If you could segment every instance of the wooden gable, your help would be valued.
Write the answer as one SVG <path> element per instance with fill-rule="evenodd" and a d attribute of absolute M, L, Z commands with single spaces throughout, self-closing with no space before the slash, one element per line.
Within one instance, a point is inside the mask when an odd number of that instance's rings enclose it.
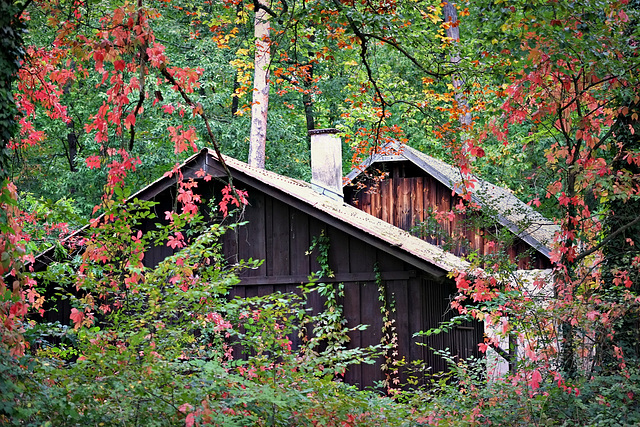
<path fill-rule="evenodd" d="M 446 254 L 440 251 L 431 255 L 434 260 L 407 254 L 402 247 L 411 248 L 412 243 L 422 244 L 416 239 L 365 215 L 345 204 L 331 200 L 314 192 L 308 184 L 294 181 L 266 171 L 254 170 L 230 158 L 228 163 L 236 186 L 249 194 L 249 203 L 242 215 L 242 220 L 248 222 L 233 232 L 227 232 L 222 239 L 223 252 L 229 263 L 251 258 L 265 260 L 259 268 L 245 271 L 240 277 L 241 281 L 231 292 L 232 297 L 262 296 L 275 292 L 297 292 L 298 286 L 307 282 L 310 275 L 320 269 L 315 253 L 307 254 L 313 240 L 323 232 L 330 241 L 329 265 L 335 276 L 321 280 L 344 284 L 344 297 L 342 301 L 347 326 L 369 325 L 365 331 L 353 331 L 350 336 L 350 348 L 379 344 L 382 337 L 381 291 L 396 308 L 392 315 L 398 336 L 398 360 L 425 362 L 430 369 L 416 373 L 422 382 L 430 373 L 446 370 L 445 362 L 429 348 L 446 349 L 461 357 L 478 356 L 478 343 L 482 342 L 484 330 L 481 323 L 475 322 L 458 327 L 451 334 L 419 339 L 413 338 L 414 333 L 437 327 L 455 314 L 448 305 L 456 292 L 455 283 L 446 276 L 452 269 L 465 267 L 447 265 L 445 260 L 433 261 Z M 354 366 L 346 372 L 345 381 L 368 388 L 384 378 L 381 357 L 375 364 Z M 316 313 L 322 310 L 324 302 L 320 296 L 312 294 L 309 302 L 311 310 Z M 391 242 L 370 233 L 380 226 L 387 232 L 397 234 Z M 210 196 L 220 195 L 221 184 L 209 185 Z M 375 267 L 382 281 L 381 287 L 376 281 Z M 216 165 L 216 159 L 209 155 L 209 163 Z M 407 371 L 403 371 L 401 380 L 406 380 Z M 418 339 L 427 346 L 417 344 Z"/>
<path fill-rule="evenodd" d="M 349 174 L 349 184 L 344 187 L 345 202 L 436 245 L 443 247 L 457 256 L 463 256 L 473 251 L 483 255 L 494 252 L 496 237 L 506 227 L 514 236 L 510 245 L 498 249 L 506 252 L 512 260 L 517 260 L 519 269 L 550 269 L 549 248 L 555 226 L 518 200 L 506 190 L 480 180 L 478 184 L 480 188 L 472 197 L 488 215 L 496 218 L 493 226 L 479 225 L 477 213 L 457 209 L 461 204 L 462 199 L 455 187 L 459 174 L 452 167 L 407 147 L 403 153 L 373 156 L 358 169 Z M 453 212 L 443 218 L 437 218 L 433 212 Z M 518 217 L 527 225 L 517 224 Z"/>

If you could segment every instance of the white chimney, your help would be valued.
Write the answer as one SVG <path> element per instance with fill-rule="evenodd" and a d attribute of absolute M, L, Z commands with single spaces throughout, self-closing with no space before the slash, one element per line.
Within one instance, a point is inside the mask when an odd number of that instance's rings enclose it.
<path fill-rule="evenodd" d="M 333 199 L 343 201 L 342 178 L 342 150 L 341 139 L 336 134 L 340 131 L 330 128 L 328 129 L 320 129 L 310 130 L 309 133 L 311 140 L 311 160 L 312 178 L 311 183 L 314 190 Z"/>

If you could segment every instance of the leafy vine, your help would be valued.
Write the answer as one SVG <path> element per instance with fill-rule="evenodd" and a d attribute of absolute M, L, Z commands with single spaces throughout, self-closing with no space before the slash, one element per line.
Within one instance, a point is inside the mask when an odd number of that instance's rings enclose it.
<path fill-rule="evenodd" d="M 380 303 L 380 310 L 382 317 L 382 328 L 381 345 L 387 350 L 384 354 L 384 360 L 381 369 L 385 376 L 383 384 L 389 395 L 397 394 L 400 390 L 396 387 L 400 384 L 399 369 L 404 363 L 404 359 L 398 359 L 399 355 L 398 348 L 398 336 L 395 324 L 396 320 L 391 316 L 396 310 L 394 298 L 389 298 L 386 287 L 382 279 L 382 275 L 377 262 L 374 266 L 375 279 Z"/>
<path fill-rule="evenodd" d="M 324 298 L 324 312 L 320 314 L 319 322 L 315 325 L 316 335 L 319 333 L 327 339 L 327 350 L 330 351 L 342 348 L 349 342 L 349 338 L 345 331 L 346 320 L 344 316 L 343 307 L 340 301 L 344 296 L 344 283 L 326 283 L 322 282 L 316 284 L 315 290 Z M 318 253 L 316 259 L 321 269 L 315 273 L 315 278 L 319 279 L 336 277 L 329 265 L 329 260 L 330 240 L 323 229 L 319 236 L 314 237 L 307 254 L 311 254 L 315 249 Z"/>

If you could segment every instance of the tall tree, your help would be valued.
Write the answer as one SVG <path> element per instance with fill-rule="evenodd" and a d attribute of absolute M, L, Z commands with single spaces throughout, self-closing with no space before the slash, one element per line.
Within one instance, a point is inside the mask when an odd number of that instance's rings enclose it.
<path fill-rule="evenodd" d="M 251 123 L 250 143 L 248 163 L 252 166 L 259 168 L 265 168 L 265 152 L 267 132 L 267 123 L 269 96 L 269 69 L 271 61 L 270 16 L 267 10 L 268 5 L 265 0 L 256 0 L 254 4 L 255 49 L 254 72 L 254 82 L 251 113 L 252 114 Z"/>
<path fill-rule="evenodd" d="M 637 316 L 638 306 L 635 285 L 637 264 L 635 241 L 630 235 L 637 227 L 638 219 L 627 214 L 637 206 L 640 183 L 637 167 L 640 155 L 634 141 L 637 123 L 636 101 L 640 96 L 637 70 L 640 64 L 637 26 L 631 24 L 638 11 L 626 3 L 606 2 L 578 7 L 571 1 L 531 6 L 513 1 L 496 10 L 484 4 L 483 30 L 487 35 L 483 43 L 471 44 L 482 53 L 476 64 L 502 81 L 504 90 L 495 90 L 493 119 L 486 122 L 486 131 L 493 135 L 497 144 L 522 146 L 540 144 L 546 156 L 546 166 L 551 178 L 533 203 L 549 198 L 556 206 L 556 221 L 561 227 L 551 257 L 555 265 L 553 285 L 554 294 L 545 307 L 547 318 L 537 318 L 537 329 L 549 331 L 533 341 L 546 359 L 538 365 L 571 378 L 585 373 L 584 368 L 591 366 L 582 357 L 601 345 L 620 348 L 616 343 L 618 327 L 627 315 Z M 513 307 L 523 307 L 529 291 L 525 289 L 518 300 L 512 301 Z M 524 322 L 520 333 L 525 335 L 536 328 Z M 488 133 L 478 132 L 478 143 L 486 145 Z M 619 361 L 624 359 L 620 351 L 614 357 Z M 618 293 L 613 299 L 611 289 Z"/>

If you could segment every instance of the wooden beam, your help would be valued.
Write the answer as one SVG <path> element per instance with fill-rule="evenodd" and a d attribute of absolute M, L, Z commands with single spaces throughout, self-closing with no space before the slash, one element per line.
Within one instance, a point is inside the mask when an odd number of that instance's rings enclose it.
<path fill-rule="evenodd" d="M 302 284 L 309 283 L 309 276 L 305 275 L 287 275 L 285 276 L 267 276 L 245 277 L 240 278 L 241 282 L 237 286 L 250 286 L 265 285 L 288 284 Z M 376 275 L 372 272 L 364 273 L 345 273 L 337 274 L 333 277 L 329 278 L 322 278 L 317 281 L 327 283 L 348 282 L 372 282 L 376 280 Z M 403 271 L 381 272 L 381 277 L 383 281 L 392 280 L 408 280 L 409 278 L 416 277 L 416 270 L 410 270 L 408 271 Z"/>

